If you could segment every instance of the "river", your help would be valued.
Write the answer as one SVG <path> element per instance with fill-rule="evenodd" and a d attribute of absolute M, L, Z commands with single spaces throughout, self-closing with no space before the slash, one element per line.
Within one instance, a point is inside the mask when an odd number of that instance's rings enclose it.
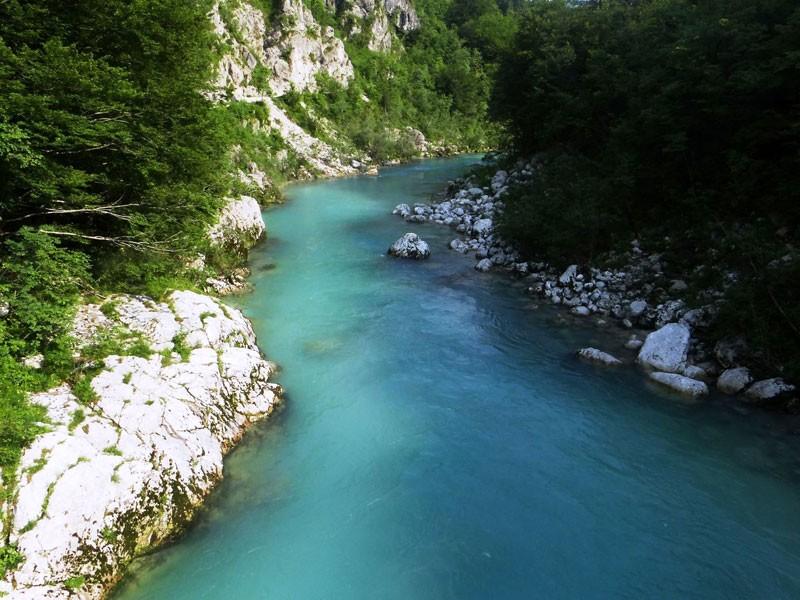
<path fill-rule="evenodd" d="M 602 369 L 577 361 L 573 351 L 587 343 L 603 344 L 603 333 L 594 327 L 564 327 L 553 307 L 539 308 L 504 276 L 474 273 L 473 261 L 446 248 L 454 232 L 434 225 L 409 225 L 389 214 L 395 203 L 425 200 L 475 160 L 472 156 L 385 168 L 380 175 L 291 185 L 286 204 L 265 212 L 270 238 L 251 254 L 254 292 L 236 301 L 253 322 L 266 355 L 283 367 L 276 379 L 288 390 L 285 408 L 252 430 L 226 463 L 226 477 L 195 526 L 177 543 L 141 561 L 115 595 L 116 600 L 631 598 L 800 598 L 800 466 L 797 442 L 775 418 L 735 410 L 720 399 L 688 404 L 652 388 L 635 368 Z M 431 243 L 432 257 L 419 263 L 386 257 L 388 244 L 411 229 Z"/>

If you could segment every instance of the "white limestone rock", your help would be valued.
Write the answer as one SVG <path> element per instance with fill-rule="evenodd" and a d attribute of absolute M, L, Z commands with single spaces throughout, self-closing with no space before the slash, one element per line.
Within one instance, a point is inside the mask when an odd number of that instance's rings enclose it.
<path fill-rule="evenodd" d="M 786 382 L 781 378 L 771 378 L 755 382 L 745 391 L 744 396 L 747 402 L 758 404 L 767 404 L 779 401 L 796 390 L 795 386 Z"/>
<path fill-rule="evenodd" d="M 649 375 L 650 379 L 679 393 L 695 398 L 708 394 L 708 387 L 704 382 L 674 373 L 652 372 Z"/>
<path fill-rule="evenodd" d="M 754 380 L 747 367 L 739 367 L 725 370 L 721 373 L 716 384 L 719 391 L 725 394 L 734 395 L 743 391 Z"/>
<path fill-rule="evenodd" d="M 264 236 L 266 228 L 258 202 L 250 196 L 241 196 L 238 200 L 230 199 L 221 212 L 216 224 L 211 227 L 208 234 L 213 244 L 230 248 L 243 253 L 252 247 Z"/>
<path fill-rule="evenodd" d="M 684 324 L 670 323 L 649 334 L 639 352 L 637 362 L 649 369 L 671 373 L 681 373 L 685 367 L 690 343 L 690 331 Z"/>
<path fill-rule="evenodd" d="M 393 215 L 400 215 L 401 217 L 405 217 L 411 214 L 411 210 L 410 206 L 406 203 L 402 203 L 397 205 L 396 205 L 392 212 Z"/>
<path fill-rule="evenodd" d="M 595 348 L 588 347 L 580 349 L 577 353 L 579 357 L 588 361 L 599 364 L 609 366 L 617 366 L 623 364 L 620 360 L 610 354 Z"/>
<path fill-rule="evenodd" d="M 289 118 L 283 110 L 275 104 L 270 95 L 281 96 L 293 87 L 299 91 L 316 89 L 318 74 L 326 74 L 345 86 L 353 75 L 353 68 L 341 42 L 329 28 L 322 29 L 301 0 L 287 0 L 273 30 L 267 31 L 263 13 L 247 2 L 238 2 L 234 12 L 234 31 L 230 31 L 221 16 L 218 2 L 213 8 L 210 17 L 216 33 L 230 50 L 223 55 L 217 67 L 217 75 L 206 94 L 211 100 L 224 103 L 232 100 L 263 105 L 268 116 L 267 121 L 250 120 L 246 123 L 257 134 L 277 134 L 285 143 L 288 149 L 307 163 L 312 171 L 301 170 L 298 176 L 312 177 L 316 175 L 331 176 L 354 174 L 359 170 L 351 165 L 351 159 L 324 142 L 307 133 Z M 261 191 L 271 186 L 256 164 L 256 169 L 249 168 L 248 173 L 240 172 L 241 179 Z M 259 69 L 271 71 L 266 90 L 255 76 Z M 280 164 L 287 160 L 286 150 L 280 150 L 273 159 Z M 327 128 L 324 119 L 316 118 L 321 129 Z M 335 132 L 325 130 L 332 138 Z"/>
<path fill-rule="evenodd" d="M 141 332 L 154 348 L 172 349 L 172 337 L 181 336 L 190 353 L 184 358 L 173 352 L 168 360 L 158 353 L 148 358 L 109 355 L 103 362 L 103 369 L 90 383 L 98 399 L 90 405 L 81 404 L 66 385 L 32 396 L 31 401 L 46 408 L 50 425 L 23 454 L 18 471 L 19 487 L 11 508 L 10 538 L 26 559 L 6 580 L 0 589 L 19 599 L 75 597 L 63 585 L 70 577 L 83 576 L 87 582 L 80 590 L 81 599 L 99 599 L 133 557 L 161 543 L 190 520 L 200 503 L 222 476 L 223 455 L 243 434 L 248 425 L 268 414 L 279 401 L 280 387 L 268 382 L 272 366 L 260 356 L 251 326 L 240 312 L 195 292 L 175 292 L 162 304 L 142 297 L 114 297 L 115 316 L 109 317 L 96 306 L 83 308 L 77 320 L 84 343 L 111 325 Z"/>
<path fill-rule="evenodd" d="M 278 24 L 266 38 L 264 46 L 264 65 L 273 71 L 268 83 L 274 96 L 281 96 L 293 89 L 299 92 L 306 91 L 317 91 L 317 75 L 325 75 L 345 87 L 354 76 L 353 66 L 345 50 L 343 42 L 335 36 L 333 28 L 320 26 L 310 11 L 301 0 L 284 0 L 282 7 L 282 15 L 277 19 Z"/>
<path fill-rule="evenodd" d="M 428 258 L 430 255 L 429 245 L 415 233 L 410 232 L 405 234 L 393 243 L 388 250 L 388 254 L 394 256 L 403 258 L 422 259 Z"/>

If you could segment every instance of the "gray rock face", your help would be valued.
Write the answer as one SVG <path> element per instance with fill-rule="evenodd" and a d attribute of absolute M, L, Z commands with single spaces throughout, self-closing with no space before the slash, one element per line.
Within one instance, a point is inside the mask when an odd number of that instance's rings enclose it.
<path fill-rule="evenodd" d="M 217 102 L 237 101 L 264 104 L 268 112 L 268 120 L 248 123 L 256 132 L 275 133 L 281 137 L 290 151 L 307 161 L 310 170 L 305 172 L 306 177 L 314 175 L 334 176 L 359 172 L 360 168 L 352 166 L 352 157 L 345 157 L 329 144 L 310 135 L 290 119 L 288 115 L 273 101 L 271 95 L 281 96 L 291 89 L 316 91 L 318 75 L 327 75 L 345 87 L 353 76 L 353 68 L 343 44 L 329 27 L 322 28 L 300 0 L 285 0 L 282 6 L 282 13 L 273 29 L 268 30 L 263 13 L 246 1 L 238 2 L 233 11 L 234 23 L 225 23 L 217 3 L 209 14 L 216 34 L 229 49 L 222 57 L 218 65 L 216 78 L 206 96 Z M 248 183 L 262 189 L 268 185 L 257 168 L 239 176 Z M 268 89 L 263 89 L 263 84 L 255 75 L 259 68 L 272 71 L 267 83 Z M 285 149 L 274 156 L 277 163 L 285 163 L 289 157 Z"/>
<path fill-rule="evenodd" d="M 417 234 L 409 232 L 405 234 L 391 245 L 388 251 L 390 255 L 403 258 L 424 259 L 430 257 L 430 250 L 428 244 L 419 238 Z"/>
<path fill-rule="evenodd" d="M 265 66 L 273 71 L 268 83 L 274 95 L 281 96 L 292 89 L 299 91 L 316 91 L 318 75 L 323 74 L 346 87 L 354 75 L 354 70 L 343 44 L 335 35 L 331 27 L 322 28 L 317 22 L 309 9 L 304 6 L 302 0 L 284 0 L 282 8 L 283 15 L 278 21 L 278 26 L 266 37 L 263 48 Z"/>
<path fill-rule="evenodd" d="M 17 599 L 99 599 L 133 557 L 158 545 L 184 526 L 222 475 L 223 457 L 252 422 L 266 416 L 279 401 L 280 387 L 269 382 L 271 367 L 260 355 L 251 326 L 239 311 L 222 305 L 214 299 L 191 292 L 174 292 L 164 304 L 141 297 L 119 296 L 113 299 L 116 316 L 109 318 L 96 305 L 82 306 L 75 324 L 79 347 L 113 326 L 142 334 L 152 348 L 164 350 L 147 358 L 112 355 L 104 359 L 102 371 L 90 382 L 96 400 L 82 404 L 66 384 L 31 397 L 31 401 L 46 408 L 50 425 L 23 454 L 18 471 L 19 488 L 9 508 L 11 541 L 26 558 L 0 585 L 0 590 Z M 81 574 L 87 581 L 77 595 L 66 588 L 65 581 Z M 174 352 L 179 339 L 183 356 Z"/>
<path fill-rule="evenodd" d="M 708 388 L 705 383 L 685 376 L 673 373 L 653 372 L 649 374 L 650 379 L 679 393 L 695 398 L 708 394 Z"/>
<path fill-rule="evenodd" d="M 670 323 L 648 335 L 639 353 L 637 360 L 641 365 L 654 370 L 672 373 L 681 373 L 685 367 L 690 343 L 690 330 L 682 324 Z"/>
<path fill-rule="evenodd" d="M 348 18 L 349 29 L 348 34 L 351 38 L 362 32 L 364 23 L 369 26 L 367 45 L 371 51 L 386 52 L 392 48 L 394 39 L 392 27 L 403 34 L 418 29 L 421 24 L 414 8 L 408 0 L 358 0 L 350 2 L 340 0 L 332 3 L 331 12 L 338 12 Z"/>
<path fill-rule="evenodd" d="M 742 392 L 753 380 L 749 370 L 743 366 L 738 368 L 728 369 L 721 373 L 716 384 L 719 391 L 725 394 L 733 395 Z"/>
<path fill-rule="evenodd" d="M 751 385 L 744 394 L 744 398 L 751 403 L 762 404 L 766 404 L 779 401 L 789 394 L 793 393 L 796 389 L 794 385 L 789 384 L 781 378 L 773 378 L 759 381 Z"/>
<path fill-rule="evenodd" d="M 612 355 L 592 347 L 588 347 L 579 350 L 577 354 L 581 358 L 594 363 L 610 366 L 617 366 L 622 364 L 622 361 L 613 356 Z"/>

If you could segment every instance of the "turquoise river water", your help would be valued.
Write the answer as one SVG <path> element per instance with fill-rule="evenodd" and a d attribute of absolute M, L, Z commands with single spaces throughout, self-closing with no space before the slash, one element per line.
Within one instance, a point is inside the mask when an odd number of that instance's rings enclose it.
<path fill-rule="evenodd" d="M 252 254 L 254 292 L 236 301 L 253 321 L 266 355 L 283 367 L 276 379 L 288 390 L 285 408 L 252 430 L 226 463 L 226 477 L 196 525 L 177 543 L 141 561 L 114 596 L 118 600 L 630 598 L 800 598 L 800 465 L 797 441 L 778 420 L 733 410 L 721 398 L 690 405 L 650 388 L 635 368 L 604 370 L 577 361 L 573 352 L 583 344 L 604 342 L 597 328 L 560 325 L 555 309 L 535 307 L 506 276 L 474 273 L 471 260 L 445 248 L 454 233 L 440 226 L 412 226 L 431 244 L 433 256 L 425 263 L 387 258 L 386 247 L 411 227 L 389 213 L 396 203 L 425 200 L 476 158 L 462 157 L 383 169 L 381 175 L 295 185 L 287 189 L 288 203 L 265 213 L 271 237 Z"/>

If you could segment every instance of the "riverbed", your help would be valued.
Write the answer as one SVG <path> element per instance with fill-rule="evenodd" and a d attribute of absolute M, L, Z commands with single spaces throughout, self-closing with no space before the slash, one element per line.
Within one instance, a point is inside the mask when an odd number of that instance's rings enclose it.
<path fill-rule="evenodd" d="M 573 352 L 585 344 L 603 345 L 603 332 L 591 327 L 564 327 L 556 308 L 538 307 L 503 275 L 475 273 L 472 259 L 446 249 L 455 233 L 445 227 L 408 224 L 390 214 L 396 203 L 425 201 L 478 158 L 464 157 L 385 168 L 380 175 L 291 185 L 287 203 L 264 213 L 270 238 L 251 254 L 253 292 L 235 302 L 253 321 L 262 349 L 283 368 L 276 378 L 287 389 L 285 408 L 255 428 L 227 461 L 225 479 L 196 525 L 177 543 L 140 562 L 114 597 L 119 600 L 589 598 L 799 598 L 800 586 L 800 466 L 797 441 L 777 419 L 759 413 L 745 414 L 718 398 L 691 404 L 651 387 L 635 368 L 603 369 L 579 362 Z M 428 240 L 433 253 L 428 261 L 406 261 L 385 256 L 388 245 L 408 230 Z"/>

